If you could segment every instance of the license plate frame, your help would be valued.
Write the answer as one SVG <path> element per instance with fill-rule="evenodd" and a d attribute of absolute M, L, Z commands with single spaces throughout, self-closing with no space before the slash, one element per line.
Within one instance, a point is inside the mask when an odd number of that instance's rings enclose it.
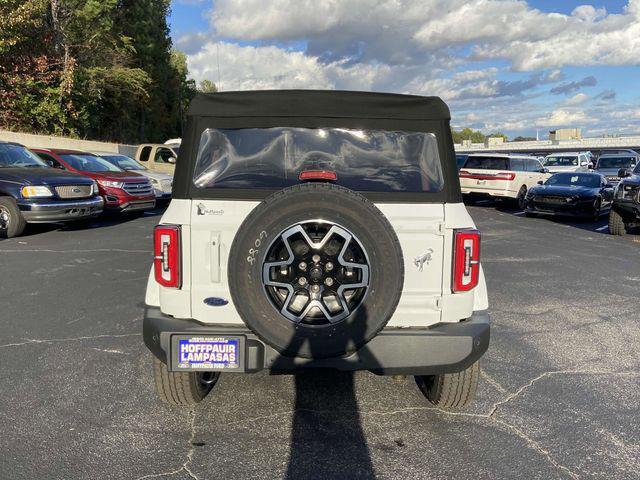
<path fill-rule="evenodd" d="M 245 337 L 241 336 L 208 334 L 204 335 L 183 335 L 177 334 L 171 336 L 171 362 L 173 371 L 196 371 L 245 372 Z"/>

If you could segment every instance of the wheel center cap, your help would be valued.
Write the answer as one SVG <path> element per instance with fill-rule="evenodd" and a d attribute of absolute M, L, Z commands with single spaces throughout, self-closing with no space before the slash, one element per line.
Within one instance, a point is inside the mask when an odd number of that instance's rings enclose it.
<path fill-rule="evenodd" d="M 317 282 L 321 281 L 322 279 L 323 274 L 322 269 L 318 267 L 315 267 L 311 269 L 310 273 L 310 277 L 312 281 Z"/>

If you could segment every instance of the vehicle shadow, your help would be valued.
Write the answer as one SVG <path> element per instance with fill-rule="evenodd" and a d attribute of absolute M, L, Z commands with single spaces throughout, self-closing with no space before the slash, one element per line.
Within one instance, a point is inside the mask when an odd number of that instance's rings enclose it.
<path fill-rule="evenodd" d="M 21 237 L 27 237 L 53 231 L 73 232 L 77 231 L 90 230 L 105 227 L 123 224 L 148 216 L 154 217 L 161 216 L 164 212 L 165 208 L 158 208 L 144 213 L 118 214 L 102 214 L 95 218 L 71 222 L 65 222 L 34 224 L 28 224 Z"/>
<path fill-rule="evenodd" d="M 290 454 L 285 479 L 291 480 L 303 478 L 314 479 L 324 479 L 353 478 L 364 479 L 375 478 L 375 473 L 370 453 L 362 427 L 356 395 L 354 373 L 330 369 L 308 368 L 298 370 L 295 374 L 295 404 L 290 443 Z M 367 322 L 367 310 L 362 306 L 351 326 L 351 335 L 345 339 L 345 347 L 352 342 L 361 343 Z M 308 342 L 314 357 L 323 353 L 312 337 Z M 290 358 L 282 357 L 274 365 L 272 369 L 276 372 L 290 362 Z M 296 351 L 302 346 L 297 340 L 292 340 L 291 345 Z"/>

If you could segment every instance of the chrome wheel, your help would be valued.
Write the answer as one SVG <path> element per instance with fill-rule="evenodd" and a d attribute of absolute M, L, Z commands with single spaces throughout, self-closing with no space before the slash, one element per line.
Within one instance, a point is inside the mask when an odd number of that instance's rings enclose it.
<path fill-rule="evenodd" d="M 8 231 L 10 222 L 10 216 L 9 212 L 4 206 L 0 205 L 0 232 L 4 232 Z"/>
<path fill-rule="evenodd" d="M 370 280 L 370 270 L 367 254 L 362 244 L 354 234 L 345 228 L 334 223 L 321 220 L 312 220 L 292 225 L 279 234 L 268 248 L 265 260 L 262 267 L 262 279 L 266 294 L 275 308 L 287 319 L 297 324 L 316 327 L 333 325 L 343 320 L 359 307 L 367 293 Z"/>

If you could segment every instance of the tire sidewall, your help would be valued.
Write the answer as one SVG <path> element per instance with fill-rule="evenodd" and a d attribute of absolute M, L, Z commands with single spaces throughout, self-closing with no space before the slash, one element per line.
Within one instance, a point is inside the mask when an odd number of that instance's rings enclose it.
<path fill-rule="evenodd" d="M 6 209 L 10 218 L 9 219 L 8 229 L 4 231 L 3 235 L 7 238 L 12 238 L 20 235 L 24 231 L 25 225 L 24 217 L 22 215 L 14 199 L 10 197 L 0 197 L 0 205 Z"/>
<path fill-rule="evenodd" d="M 237 233 L 231 248 L 228 272 L 231 295 L 237 310 L 249 328 L 267 343 L 285 355 L 312 358 L 323 358 L 337 356 L 352 352 L 363 345 L 382 329 L 395 310 L 401 293 L 404 273 L 402 253 L 395 233 L 388 222 L 375 206 L 354 192 L 332 185 L 305 184 L 279 192 L 255 208 L 243 223 Z M 291 226 L 306 221 L 319 219 L 338 224 L 351 232 L 358 238 L 368 255 L 370 272 L 370 282 L 365 296 L 358 308 L 343 320 L 333 325 L 318 327 L 298 325 L 284 317 L 269 300 L 262 281 L 262 269 L 269 247 L 279 234 Z"/>

